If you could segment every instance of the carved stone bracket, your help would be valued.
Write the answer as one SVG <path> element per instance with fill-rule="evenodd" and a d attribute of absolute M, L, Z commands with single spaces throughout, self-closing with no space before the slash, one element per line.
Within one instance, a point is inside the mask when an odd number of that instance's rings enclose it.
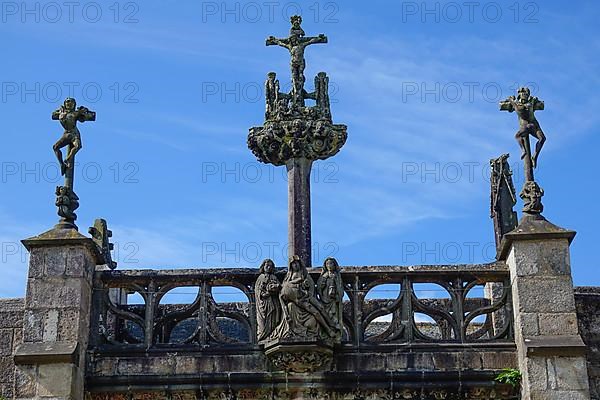
<path fill-rule="evenodd" d="M 75 222 L 77 218 L 75 211 L 79 208 L 79 198 L 71 188 L 67 186 L 57 186 L 56 191 L 56 201 L 55 203 L 58 209 L 58 214 L 61 218 L 57 228 L 64 228 L 68 229 L 72 228 L 76 228 Z"/>
<path fill-rule="evenodd" d="M 310 160 L 324 160 L 338 153 L 347 140 L 347 126 L 340 124 L 334 124 L 327 120 L 298 119 L 275 121 L 267 121 L 263 126 L 251 128 L 248 138 L 248 146 L 259 161 L 279 166 L 284 165 L 292 158 L 304 158 Z"/>
<path fill-rule="evenodd" d="M 543 205 L 541 200 L 544 194 L 544 190 L 534 181 L 527 181 L 524 185 L 522 190 L 520 194 L 521 199 L 524 201 L 524 205 L 523 212 L 529 214 L 541 214 L 543 211 Z"/>
<path fill-rule="evenodd" d="M 279 341 L 269 344 L 265 349 L 265 354 L 276 369 L 281 371 L 296 372 L 304 372 L 327 371 L 331 369 L 333 357 L 333 349 L 332 345 L 320 341 L 300 343 Z"/>

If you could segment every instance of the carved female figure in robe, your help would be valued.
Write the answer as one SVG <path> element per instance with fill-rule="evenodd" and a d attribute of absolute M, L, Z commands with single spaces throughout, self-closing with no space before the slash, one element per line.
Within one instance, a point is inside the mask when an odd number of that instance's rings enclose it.
<path fill-rule="evenodd" d="M 275 267 L 274 262 L 270 259 L 266 259 L 261 263 L 260 270 L 260 274 L 255 284 L 256 305 L 257 325 L 257 337 L 258 341 L 267 339 L 280 322 L 281 318 L 281 309 L 278 296 L 281 288 L 280 282 L 275 275 Z"/>
<path fill-rule="evenodd" d="M 274 333 L 273 339 L 291 338 L 316 339 L 324 332 L 325 337 L 339 338 L 338 328 L 316 298 L 314 282 L 298 256 L 293 256 L 290 260 L 287 273 L 282 285 L 280 297 L 283 313 L 283 320 Z"/>
<path fill-rule="evenodd" d="M 324 305 L 324 308 L 331 319 L 341 329 L 343 325 L 342 319 L 343 305 L 342 301 L 344 294 L 342 278 L 341 277 L 339 265 L 336 259 L 332 257 L 328 257 L 324 262 L 322 272 L 317 282 L 317 292 L 321 301 Z"/>

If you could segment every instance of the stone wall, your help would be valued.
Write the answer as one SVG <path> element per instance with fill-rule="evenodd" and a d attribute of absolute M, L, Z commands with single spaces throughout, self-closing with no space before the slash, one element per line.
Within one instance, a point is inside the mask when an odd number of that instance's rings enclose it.
<path fill-rule="evenodd" d="M 588 348 L 587 357 L 592 399 L 600 400 L 600 287 L 577 287 L 575 291 L 575 295 L 580 332 Z M 23 311 L 24 303 L 23 299 L 0 299 L 0 396 L 9 399 L 13 398 L 16 389 L 15 374 L 15 368 L 12 357 L 15 349 L 22 341 Z M 102 362 L 92 363 L 95 368 L 101 367 Z M 101 376 L 105 374 L 110 375 L 107 370 L 103 373 L 96 372 Z M 502 362 L 497 364 L 495 368 L 501 367 Z M 109 359 L 103 361 L 110 363 Z"/>
<path fill-rule="evenodd" d="M 575 295 L 578 318 L 579 328 L 581 334 L 584 341 L 587 346 L 587 358 L 591 397 L 592 400 L 600 400 L 600 287 L 577 287 L 575 290 Z"/>
<path fill-rule="evenodd" d="M 15 366 L 13 360 L 14 349 L 22 342 L 22 336 L 24 301 L 23 299 L 0 299 L 0 398 L 13 399 L 15 391 Z"/>

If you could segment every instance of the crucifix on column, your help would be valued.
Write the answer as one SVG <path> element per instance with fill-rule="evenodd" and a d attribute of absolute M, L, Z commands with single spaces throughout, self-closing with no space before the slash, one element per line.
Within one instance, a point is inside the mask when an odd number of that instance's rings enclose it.
<path fill-rule="evenodd" d="M 288 176 L 288 226 L 289 256 L 299 256 L 303 264 L 308 267 L 312 265 L 311 254 L 311 218 L 310 195 L 310 176 L 312 164 L 315 160 L 323 160 L 337 154 L 347 140 L 347 126 L 340 124 L 333 124 L 331 116 L 328 88 L 329 79 L 326 73 L 320 71 L 315 78 L 315 88 L 313 92 L 307 92 L 304 88 L 305 79 L 304 74 L 305 65 L 304 52 L 308 45 L 327 42 L 326 36 L 322 34 L 316 37 L 306 37 L 301 25 L 302 20 L 300 16 L 291 17 L 292 26 L 289 38 L 279 39 L 271 36 L 266 40 L 266 45 L 279 45 L 289 50 L 291 57 L 291 70 L 292 90 L 288 93 L 279 92 L 279 83 L 274 72 L 269 73 L 265 84 L 266 104 L 265 122 L 263 126 L 251 128 L 248 138 L 248 146 L 259 161 L 279 166 L 286 165 Z M 306 99 L 315 100 L 315 106 L 305 106 Z"/>
<path fill-rule="evenodd" d="M 539 215 L 543 210 L 541 199 L 544 194 L 543 190 L 534 179 L 534 170 L 538 164 L 538 158 L 546 139 L 545 135 L 542 130 L 535 116 L 536 111 L 544 110 L 545 107 L 544 102 L 531 95 L 530 88 L 523 87 L 518 90 L 517 96 L 511 96 L 500 103 L 500 111 L 516 112 L 519 120 L 519 129 L 516 134 L 515 137 L 519 144 L 521 151 L 521 158 L 524 162 L 525 182 L 520 195 L 524 202 L 523 212 L 529 215 Z M 530 139 L 531 136 L 535 137 L 537 141 L 534 152 L 532 151 Z"/>
<path fill-rule="evenodd" d="M 64 185 L 56 187 L 56 205 L 58 208 L 58 214 L 61 218 L 57 227 L 61 229 L 78 229 L 74 222 L 77 218 L 75 211 L 79 206 L 79 199 L 74 190 L 74 178 L 75 156 L 81 148 L 81 136 L 77 126 L 77 122 L 96 121 L 96 113 L 82 106 L 76 109 L 76 101 L 72 98 L 67 98 L 61 107 L 52 113 L 52 119 L 59 121 L 64 129 L 64 132 L 60 139 L 54 144 L 53 149 L 57 158 L 61 170 L 61 174 L 65 177 Z M 68 150 L 63 158 L 62 150 L 65 146 Z"/>

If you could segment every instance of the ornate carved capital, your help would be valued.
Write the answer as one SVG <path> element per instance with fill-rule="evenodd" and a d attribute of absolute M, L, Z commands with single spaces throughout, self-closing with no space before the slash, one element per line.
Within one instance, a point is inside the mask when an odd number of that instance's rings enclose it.
<path fill-rule="evenodd" d="M 305 158 L 311 160 L 324 160 L 338 153 L 347 140 L 347 125 L 334 124 L 326 120 L 299 119 L 279 121 L 267 121 L 264 126 L 251 128 L 248 138 L 248 147 L 261 162 L 268 163 L 278 166 L 285 165 L 291 158 Z"/>

